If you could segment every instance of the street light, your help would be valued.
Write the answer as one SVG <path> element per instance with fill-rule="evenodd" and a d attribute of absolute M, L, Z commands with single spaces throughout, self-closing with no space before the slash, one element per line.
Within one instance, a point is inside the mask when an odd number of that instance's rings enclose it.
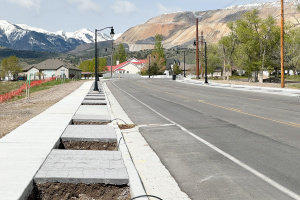
<path fill-rule="evenodd" d="M 203 39 L 205 47 L 205 82 L 203 83 L 208 83 L 207 76 L 207 45 L 205 40 Z M 194 46 L 198 45 L 197 44 L 196 42 L 198 41 L 194 40 Z"/>
<path fill-rule="evenodd" d="M 110 34 L 111 38 L 113 38 L 115 33 L 114 34 L 114 30 L 113 27 L 107 27 L 99 30 L 95 29 L 95 78 L 94 91 L 99 91 L 98 86 L 98 82 L 96 81 L 99 81 L 98 72 L 98 57 L 97 42 L 97 32 L 100 31 L 104 30 L 108 28 L 112 29 L 111 30 Z"/>

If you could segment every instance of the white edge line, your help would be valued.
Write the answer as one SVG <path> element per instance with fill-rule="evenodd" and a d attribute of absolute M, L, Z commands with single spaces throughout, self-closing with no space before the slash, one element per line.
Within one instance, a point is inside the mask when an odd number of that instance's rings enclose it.
<path fill-rule="evenodd" d="M 170 122 L 174 124 L 187 133 L 204 144 L 222 155 L 253 174 L 268 183 L 282 192 L 295 199 L 300 200 L 300 196 L 292 191 L 273 180 L 261 173 L 239 160 L 227 153 L 215 146 L 209 142 L 196 135 L 189 131 L 187 129 L 168 118 L 158 112 L 146 104 L 142 102 L 127 92 L 120 88 L 113 82 L 113 83 L 117 88 L 125 93 L 134 99 L 148 108 L 152 111 Z"/>

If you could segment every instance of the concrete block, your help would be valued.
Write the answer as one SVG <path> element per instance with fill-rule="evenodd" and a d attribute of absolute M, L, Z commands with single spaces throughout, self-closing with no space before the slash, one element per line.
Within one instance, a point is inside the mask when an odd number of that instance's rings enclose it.
<path fill-rule="evenodd" d="M 69 125 L 65 130 L 62 136 L 61 137 L 62 141 L 87 141 L 108 142 L 117 142 L 117 137 L 115 131 L 113 127 L 108 125 L 84 125 L 86 126 L 78 125 Z"/>
<path fill-rule="evenodd" d="M 126 168 L 121 157 L 117 160 L 110 161 L 109 159 L 114 158 L 121 153 L 117 151 L 96 151 L 74 150 L 52 150 L 47 159 L 42 166 L 34 178 L 36 183 L 56 182 L 67 183 L 87 183 L 85 184 L 97 183 L 114 184 L 119 185 L 128 184 L 128 180 L 129 180 Z M 48 163 L 47 160 L 52 160 Z M 96 166 L 95 163 L 99 163 Z"/>

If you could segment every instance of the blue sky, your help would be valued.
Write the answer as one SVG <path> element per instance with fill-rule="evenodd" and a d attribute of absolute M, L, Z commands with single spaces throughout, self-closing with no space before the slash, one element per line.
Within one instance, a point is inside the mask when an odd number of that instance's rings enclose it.
<path fill-rule="evenodd" d="M 122 33 L 131 27 L 143 23 L 149 19 L 164 13 L 179 11 L 202 11 L 223 8 L 232 5 L 255 3 L 270 2 L 276 0 L 0 0 L 0 5 L 1 9 L 0 16 L 0 20 L 6 20 L 15 24 L 24 24 L 54 32 L 61 30 L 72 32 L 83 28 L 87 28 L 91 30 L 97 29 L 101 29 L 108 26 L 114 26 L 116 33 Z"/>

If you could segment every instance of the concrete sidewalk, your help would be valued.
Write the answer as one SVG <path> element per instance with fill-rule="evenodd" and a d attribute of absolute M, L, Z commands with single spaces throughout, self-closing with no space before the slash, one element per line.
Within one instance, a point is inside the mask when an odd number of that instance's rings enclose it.
<path fill-rule="evenodd" d="M 25 123 L 1 139 L 0 140 L 0 197 L 4 200 L 10 200 L 23 199 L 31 192 L 33 185 L 33 177 L 39 169 L 50 152 L 57 144 L 61 135 L 70 122 L 74 114 L 78 109 L 91 86 L 92 82 L 86 82 L 78 89 L 45 111 Z"/>
<path fill-rule="evenodd" d="M 237 90 L 250 92 L 265 93 L 279 95 L 289 96 L 300 97 L 300 90 L 283 88 L 277 88 L 265 87 L 253 86 L 245 85 L 231 84 L 215 83 L 212 81 L 211 83 L 205 84 L 204 81 L 188 79 L 189 78 L 186 78 L 182 80 L 177 80 L 177 82 L 185 83 L 188 84 L 199 85 L 207 87 L 221 88 L 231 90 Z"/>

